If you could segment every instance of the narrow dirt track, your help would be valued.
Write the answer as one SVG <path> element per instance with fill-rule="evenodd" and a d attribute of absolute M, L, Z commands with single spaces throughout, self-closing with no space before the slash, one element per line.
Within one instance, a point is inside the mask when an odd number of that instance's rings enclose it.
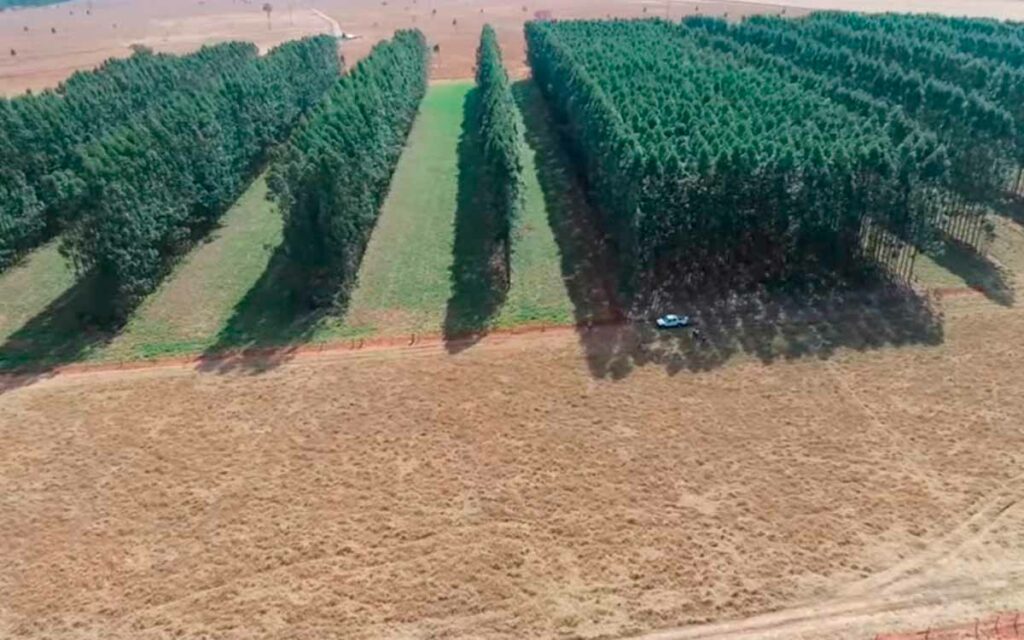
<path fill-rule="evenodd" d="M 509 329 L 495 329 L 484 334 L 445 338 L 439 334 L 415 334 L 396 336 L 383 336 L 322 343 L 251 349 L 145 360 L 107 361 L 72 363 L 43 371 L 0 373 L 0 392 L 60 376 L 115 372 L 126 374 L 153 369 L 197 368 L 201 370 L 224 368 L 236 368 L 265 369 L 310 358 L 341 357 L 358 357 L 362 354 L 372 354 L 382 350 L 412 353 L 438 353 L 459 345 L 473 346 L 484 336 L 492 346 L 521 341 L 525 344 L 539 336 L 593 334 L 593 340 L 598 342 L 605 333 L 611 338 L 620 334 L 636 332 L 644 323 L 617 320 L 591 321 L 581 325 L 524 325 Z M 933 291 L 935 299 L 970 298 L 981 301 L 983 293 L 970 288 L 950 288 Z M 804 321 L 789 321 L 778 324 L 794 327 L 809 325 Z"/>
<path fill-rule="evenodd" d="M 334 37 L 339 38 L 343 37 L 344 33 L 338 21 L 318 9 L 311 9 L 312 13 L 313 13 L 321 18 L 328 24 L 331 29 L 331 33 Z"/>
<path fill-rule="evenodd" d="M 832 637 L 875 637 L 893 629 L 952 625 L 963 620 L 984 618 L 999 602 L 1015 602 L 1024 607 L 1024 563 L 990 563 L 969 571 L 970 579 L 965 579 L 965 568 L 970 566 L 969 547 L 990 542 L 998 525 L 1015 528 L 1024 526 L 1024 474 L 1020 474 L 994 492 L 974 515 L 918 553 L 883 571 L 840 590 L 840 596 L 816 603 L 735 621 L 671 629 L 638 636 L 637 640 L 771 640 Z M 1007 633 L 998 635 L 973 635 L 971 625 L 964 625 L 962 638 L 997 638 L 1008 640 L 1024 637 L 1011 627 Z M 1009 615 L 1010 621 L 1017 620 L 1017 615 Z"/>

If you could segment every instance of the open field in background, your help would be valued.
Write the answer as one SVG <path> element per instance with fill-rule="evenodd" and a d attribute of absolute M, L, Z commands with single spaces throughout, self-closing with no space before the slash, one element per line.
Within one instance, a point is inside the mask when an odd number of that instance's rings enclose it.
<path fill-rule="evenodd" d="M 185 52 L 210 43 L 232 40 L 252 40 L 265 49 L 284 41 L 315 33 L 333 33 L 335 19 L 342 30 L 362 37 L 342 44 L 342 51 L 351 64 L 366 54 L 376 41 L 390 36 L 395 29 L 413 27 L 421 28 L 432 43 L 442 48 L 434 63 L 434 78 L 466 78 L 472 74 L 473 56 L 482 23 L 491 22 L 498 32 L 507 63 L 514 74 L 526 73 L 522 24 L 543 9 L 560 18 L 584 18 L 660 16 L 676 19 L 696 12 L 734 17 L 766 12 L 779 13 L 785 5 L 790 16 L 815 8 L 840 8 L 865 11 L 929 11 L 1024 20 L 1024 5 L 1014 0 L 794 0 L 784 3 L 753 0 L 726 2 L 715 0 L 548 0 L 541 2 L 434 0 L 285 0 L 275 3 L 269 30 L 261 2 L 241 3 L 234 0 L 207 0 L 198 3 L 167 0 L 75 0 L 56 6 L 7 12 L 0 20 L 0 93 L 11 94 L 53 86 L 76 69 L 89 69 L 112 56 L 127 56 L 134 42 L 162 51 Z M 10 48 L 16 49 L 18 56 L 7 55 Z M 91 3 L 91 16 L 85 13 Z"/>
<path fill-rule="evenodd" d="M 297 10 L 289 17 L 286 3 L 282 2 L 274 21 L 274 28 L 268 30 L 266 16 L 261 10 L 262 3 L 242 3 L 231 0 L 207 0 L 203 2 L 179 2 L 175 0 L 74 0 L 70 2 L 39 8 L 11 10 L 0 15 L 0 44 L 4 53 L 0 60 L 0 94 L 12 95 L 30 89 L 37 90 L 54 86 L 76 70 L 90 69 L 111 57 L 129 56 L 131 44 L 139 44 L 164 52 L 182 53 L 197 49 L 203 45 L 233 40 L 253 41 L 264 51 L 286 41 L 317 33 L 331 33 L 330 23 L 307 8 Z M 15 49 L 17 56 L 9 55 L 9 49 Z"/>

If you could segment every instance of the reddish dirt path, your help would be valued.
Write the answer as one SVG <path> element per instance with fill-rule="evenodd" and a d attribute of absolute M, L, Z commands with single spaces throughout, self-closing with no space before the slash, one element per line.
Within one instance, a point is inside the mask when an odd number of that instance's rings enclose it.
<path fill-rule="evenodd" d="M 481 335 L 446 338 L 440 333 L 369 337 L 324 343 L 242 349 L 213 354 L 196 354 L 184 356 L 137 360 L 70 363 L 46 370 L 0 374 L 0 391 L 59 376 L 106 372 L 128 372 L 152 369 L 197 367 L 201 369 L 237 368 L 264 368 L 307 358 L 386 350 L 438 350 L 443 347 L 448 348 L 461 344 L 472 345 L 480 341 Z M 489 331 L 484 334 L 490 342 L 507 342 L 540 334 L 566 335 L 593 330 L 599 335 L 603 332 L 615 337 L 633 329 L 634 323 L 616 318 L 605 320 L 594 320 L 578 325 L 533 324 Z M 938 299 L 953 298 L 981 298 L 984 293 L 972 288 L 947 288 L 933 290 Z M 791 321 L 790 325 L 804 324 Z"/>
<path fill-rule="evenodd" d="M 959 626 L 925 630 L 912 633 L 879 634 L 875 640 L 1024 640 L 1024 616 L 1019 612 L 1012 612 L 1000 614 L 988 619 L 977 619 L 971 623 L 964 624 Z"/>
<path fill-rule="evenodd" d="M 441 334 L 411 334 L 402 336 L 387 336 L 346 340 L 327 343 L 245 349 L 214 354 L 199 354 L 176 357 L 107 362 L 83 362 L 64 365 L 42 372 L 0 374 L 0 391 L 6 386 L 19 386 L 29 380 L 90 373 L 143 371 L 148 369 L 233 366 L 258 366 L 316 357 L 386 350 L 409 351 L 421 351 L 425 349 L 439 349 L 451 343 L 475 344 L 480 337 L 470 336 L 446 340 Z M 503 341 L 531 334 L 556 334 L 571 335 L 579 329 L 571 325 L 526 325 L 515 328 L 495 330 L 486 334 L 490 341 Z M 618 323 L 604 323 L 605 326 L 614 326 Z"/>

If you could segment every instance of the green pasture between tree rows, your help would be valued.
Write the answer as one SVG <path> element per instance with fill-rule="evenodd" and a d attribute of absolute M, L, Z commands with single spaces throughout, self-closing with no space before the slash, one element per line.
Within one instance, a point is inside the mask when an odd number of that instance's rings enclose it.
<path fill-rule="evenodd" d="M 473 185 L 463 174 L 474 166 L 472 145 L 461 144 L 466 106 L 474 85 L 467 81 L 433 84 L 428 91 L 392 181 L 391 189 L 361 266 L 359 279 L 346 313 L 340 316 L 309 313 L 297 307 L 288 295 L 289 273 L 279 251 L 282 223 L 278 206 L 268 199 L 265 176 L 259 176 L 221 220 L 221 225 L 186 255 L 160 287 L 146 299 L 117 333 L 107 333 L 89 325 L 90 282 L 75 283 L 70 268 L 58 253 L 56 241 L 38 249 L 18 265 L 0 275 L 0 369 L 34 366 L 44 367 L 79 361 L 131 360 L 212 352 L 230 349 L 390 335 L 460 333 L 490 327 L 507 327 L 524 324 L 573 322 L 575 309 L 566 289 L 562 252 L 552 230 L 551 192 L 542 190 L 536 159 L 538 142 L 548 148 L 555 144 L 550 130 L 525 127 L 524 152 L 524 208 L 514 240 L 512 285 L 504 304 L 481 315 L 472 308 L 473 292 L 469 292 L 467 318 L 452 317 L 453 273 L 464 260 L 456 248 L 456 232 L 461 232 L 460 251 L 473 251 L 473 218 L 481 213 L 460 207 Z M 546 114 L 538 92 L 521 82 L 515 89 L 535 125 Z M 569 182 L 569 172 L 564 166 L 554 179 Z"/>
<path fill-rule="evenodd" d="M 599 236 L 587 223 L 591 216 L 535 84 L 519 81 L 512 87 L 523 120 L 524 206 L 513 241 L 512 286 L 501 305 L 488 305 L 489 291 L 476 291 L 464 272 L 474 267 L 481 211 L 473 209 L 475 150 L 465 126 L 466 107 L 472 105 L 472 81 L 434 83 L 428 90 L 394 175 L 391 187 L 362 263 L 356 287 L 344 315 L 316 314 L 297 308 L 288 291 L 294 279 L 279 250 L 283 223 L 277 205 L 267 199 L 265 175 L 260 175 L 221 220 L 221 225 L 184 257 L 158 289 L 144 300 L 123 328 L 111 335 L 90 326 L 91 282 L 76 283 L 55 242 L 38 248 L 19 264 L 0 275 L 0 370 L 24 367 L 45 367 L 79 361 L 116 361 L 219 352 L 230 349 L 339 341 L 361 337 L 424 334 L 457 336 L 489 327 L 511 327 L 527 324 L 560 324 L 607 318 L 612 314 L 607 277 L 612 269 L 603 258 Z M 1011 302 L 1012 282 L 954 248 L 939 260 L 918 256 L 918 278 L 922 285 L 940 287 L 982 286 L 1001 304 Z M 1024 242 L 1018 225 L 998 218 L 992 255 L 1015 270 L 1024 263 L 1019 254 Z"/>

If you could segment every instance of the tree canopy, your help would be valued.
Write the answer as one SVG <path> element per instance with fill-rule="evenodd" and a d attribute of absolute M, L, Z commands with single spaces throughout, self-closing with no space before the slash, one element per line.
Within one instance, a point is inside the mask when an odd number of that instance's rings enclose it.
<path fill-rule="evenodd" d="M 806 86 L 836 97 L 844 93 L 850 106 L 865 108 L 863 96 L 855 106 L 848 98 L 854 94 L 869 97 L 880 108 L 888 108 L 921 130 L 932 132 L 945 146 L 950 168 L 940 195 L 948 212 L 934 222 L 944 233 L 968 244 L 984 243 L 989 235 L 983 211 L 1003 197 L 1009 184 L 1019 182 L 1019 168 L 1024 162 L 1024 56 L 1019 25 L 981 20 L 890 14 L 874 16 L 837 12 L 819 12 L 800 19 L 757 16 L 736 25 L 710 19 L 687 19 L 683 24 L 706 33 L 717 47 L 729 50 L 755 63 L 791 67 L 789 73 L 803 76 Z M 907 131 L 905 123 L 893 132 Z"/>
<path fill-rule="evenodd" d="M 78 199 L 87 187 L 77 170 L 79 149 L 117 130 L 126 120 L 171 100 L 182 91 L 193 91 L 217 83 L 255 62 L 258 52 L 252 44 L 228 43 L 204 48 L 188 56 L 157 54 L 139 47 L 130 58 L 109 60 L 93 71 L 77 72 L 55 89 L 38 94 L 0 100 L 0 194 L 6 195 L 0 203 L 0 269 L 6 267 L 77 215 Z"/>
<path fill-rule="evenodd" d="M 202 82 L 191 83 L 143 109 L 122 119 L 116 128 L 76 149 L 72 171 L 79 182 L 75 212 L 62 237 L 61 251 L 71 258 L 79 273 L 98 276 L 102 290 L 111 296 L 111 313 L 121 318 L 145 295 L 154 289 L 183 251 L 213 225 L 263 163 L 271 146 L 283 142 L 301 115 L 314 106 L 340 72 L 335 39 L 325 35 L 282 44 L 263 57 L 243 56 L 232 68 Z"/>
<path fill-rule="evenodd" d="M 517 110 L 506 70 L 503 65 L 501 53 L 494 30 L 490 25 L 484 25 L 476 59 L 476 82 L 479 92 L 474 126 L 479 135 L 481 146 L 482 172 L 486 185 L 480 190 L 489 196 L 480 215 L 490 215 L 495 229 L 495 241 L 503 255 L 505 283 L 506 288 L 511 279 L 510 258 L 512 247 L 512 233 L 522 207 L 523 170 Z"/>
<path fill-rule="evenodd" d="M 810 261 L 842 266 L 860 261 L 863 248 L 860 237 L 865 228 L 885 228 L 890 235 L 917 243 L 929 232 L 927 192 L 946 172 L 946 152 L 935 136 L 913 128 L 894 138 L 890 108 L 854 109 L 804 85 L 775 65 L 751 59 L 713 44 L 707 30 L 683 28 L 661 20 L 532 22 L 526 26 L 528 53 L 534 75 L 562 123 L 606 228 L 618 248 L 626 282 L 633 283 L 665 265 L 682 260 L 714 270 L 737 271 L 741 265 L 782 277 Z"/>
<path fill-rule="evenodd" d="M 333 84 L 320 104 L 292 137 L 271 172 L 270 185 L 281 205 L 285 220 L 284 242 L 289 259 L 304 275 L 312 303 L 329 304 L 346 294 L 354 279 L 409 131 L 427 86 L 429 51 L 423 34 L 417 30 L 397 31 L 391 40 L 377 44 L 368 56 Z"/>

